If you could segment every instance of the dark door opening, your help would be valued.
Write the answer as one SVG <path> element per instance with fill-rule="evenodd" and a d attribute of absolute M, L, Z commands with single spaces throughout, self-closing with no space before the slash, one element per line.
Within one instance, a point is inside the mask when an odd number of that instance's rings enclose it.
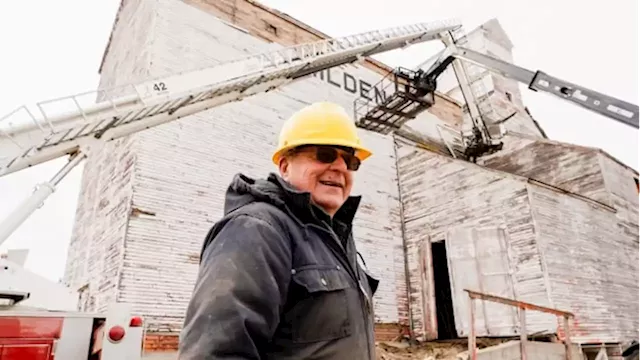
<path fill-rule="evenodd" d="M 449 276 L 447 255 L 445 241 L 431 243 L 432 248 L 433 270 L 435 295 L 436 309 L 436 315 L 439 340 L 454 339 L 458 337 L 457 331 L 455 325 L 455 319 L 453 309 L 453 303 Z"/>

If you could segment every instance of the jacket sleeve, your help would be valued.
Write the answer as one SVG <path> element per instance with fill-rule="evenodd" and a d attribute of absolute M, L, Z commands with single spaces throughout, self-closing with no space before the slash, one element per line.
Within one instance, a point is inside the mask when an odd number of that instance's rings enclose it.
<path fill-rule="evenodd" d="M 291 245 L 287 235 L 281 233 L 265 221 L 249 215 L 240 214 L 233 217 L 222 225 L 213 227 L 207 237 L 193 294 L 187 309 L 184 326 L 181 334 L 179 350 L 181 360 L 202 359 L 260 359 L 262 349 L 270 340 L 279 322 L 279 313 L 285 301 L 291 274 Z"/>

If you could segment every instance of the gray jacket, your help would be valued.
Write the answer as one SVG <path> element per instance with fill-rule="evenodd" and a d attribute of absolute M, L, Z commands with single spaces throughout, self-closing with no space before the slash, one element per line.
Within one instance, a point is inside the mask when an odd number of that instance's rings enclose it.
<path fill-rule="evenodd" d="M 351 229 L 353 219 L 360 201 L 360 197 L 350 197 L 333 219 L 311 204 L 309 194 L 296 191 L 279 176 L 272 174 L 265 180 L 254 180 L 238 173 L 228 188 L 223 218 L 211 228 L 203 245 L 199 272 L 180 338 L 180 360 L 199 359 L 341 359 L 354 360 L 375 358 L 372 298 L 379 282 L 359 266 Z"/>

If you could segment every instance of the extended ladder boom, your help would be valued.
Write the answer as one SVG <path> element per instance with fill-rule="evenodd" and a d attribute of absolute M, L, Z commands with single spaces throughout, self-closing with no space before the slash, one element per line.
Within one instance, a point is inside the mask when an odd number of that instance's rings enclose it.
<path fill-rule="evenodd" d="M 448 34 L 462 27 L 455 21 L 419 24 L 374 31 L 351 36 L 294 46 L 225 63 L 217 66 L 109 90 L 122 96 L 116 97 L 107 96 L 101 90 L 98 103 L 88 107 L 81 107 L 78 95 L 37 104 L 42 117 L 37 119 L 27 107 L 22 107 L 0 119 L 0 177 L 66 155 L 72 155 L 67 165 L 48 182 L 40 184 L 32 196 L 28 199 L 0 225 L 0 245 L 54 191 L 56 186 L 69 171 L 87 156 L 87 148 L 96 142 L 113 140 L 256 94 L 276 89 L 293 81 L 322 70 L 354 62 L 374 54 L 404 47 L 408 45 L 438 39 L 443 40 L 447 46 L 427 73 L 434 79 L 452 62 L 457 73 L 462 72 L 459 60 L 473 62 L 491 71 L 527 84 L 531 90 L 545 91 L 638 129 L 638 106 L 610 97 L 538 72 L 533 72 L 491 57 L 455 45 L 448 41 Z M 475 101 L 467 80 L 461 80 L 460 85 L 475 122 L 482 122 L 481 115 L 474 109 Z M 67 113 L 46 113 L 44 105 L 60 105 L 64 102 L 74 104 L 74 110 Z M 14 121 L 18 114 L 26 114 L 30 122 L 22 123 Z"/>
<path fill-rule="evenodd" d="M 370 55 L 404 47 L 408 45 L 438 39 L 441 33 L 453 30 L 461 25 L 454 21 L 426 23 L 373 31 L 351 36 L 289 47 L 228 62 L 217 66 L 123 87 L 108 92 L 126 94 L 115 98 L 100 99 L 100 103 L 82 109 L 76 95 L 37 104 L 44 118 L 39 120 L 32 116 L 26 107 L 20 108 L 0 120 L 0 176 L 4 175 L 75 152 L 97 139 L 112 140 L 255 94 L 268 91 L 315 72 L 353 62 Z M 45 105 L 60 105 L 64 103 L 77 105 L 75 109 L 67 114 L 48 114 L 44 109 Z M 32 121 L 25 124 L 12 124 L 12 116 L 17 117 L 19 111 L 27 112 Z"/>
<path fill-rule="evenodd" d="M 440 64 L 450 62 L 454 58 L 474 63 L 490 71 L 523 83 L 528 85 L 529 89 L 548 93 L 632 127 L 639 128 L 639 110 L 638 106 L 560 79 L 551 76 L 541 71 L 534 72 L 507 62 L 477 52 L 466 48 L 450 45 L 441 53 L 439 59 L 431 68 L 434 72 Z"/>
<path fill-rule="evenodd" d="M 105 96 L 106 92 L 100 92 L 100 102 L 89 107 L 81 107 L 78 95 L 37 104 L 43 119 L 37 119 L 27 107 L 22 107 L 0 119 L 0 177 L 68 154 L 72 155 L 69 163 L 48 182 L 40 184 L 32 195 L 0 224 L 0 246 L 14 230 L 54 192 L 56 186 L 69 171 L 86 157 L 87 147 L 96 142 L 114 140 L 165 123 L 256 94 L 276 89 L 304 76 L 329 68 L 355 62 L 371 55 L 404 47 L 412 44 L 439 39 L 441 34 L 455 30 L 461 26 L 456 20 L 417 24 L 373 31 L 345 37 L 289 47 L 228 62 L 217 66 L 110 90 L 109 93 L 120 93 L 120 97 Z M 75 104 L 75 109 L 67 113 L 48 114 L 44 109 L 45 105 L 60 105 L 64 103 Z M 16 119 L 19 114 L 26 114 L 31 121 L 27 123 L 17 123 Z"/>

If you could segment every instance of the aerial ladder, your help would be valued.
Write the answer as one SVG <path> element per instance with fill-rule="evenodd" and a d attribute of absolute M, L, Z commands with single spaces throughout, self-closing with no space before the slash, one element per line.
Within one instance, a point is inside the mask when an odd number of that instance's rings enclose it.
<path fill-rule="evenodd" d="M 454 19 L 371 31 L 354 35 L 292 46 L 223 63 L 219 65 L 98 92 L 98 102 L 89 106 L 82 106 L 78 95 L 37 103 L 38 117 L 25 105 L 0 119 L 0 177 L 54 159 L 69 155 L 69 161 L 52 179 L 37 185 L 34 193 L 0 224 L 0 246 L 11 233 L 53 193 L 60 182 L 72 169 L 86 158 L 93 144 L 114 140 L 231 102 L 240 101 L 249 96 L 274 90 L 319 71 L 363 60 L 365 57 L 423 42 L 439 40 L 446 45 L 434 64 L 427 70 L 419 71 L 398 69 L 393 72 L 397 86 L 407 89 L 355 121 L 359 127 L 384 133 L 400 129 L 406 120 L 414 117 L 434 104 L 437 78 L 449 65 L 453 66 L 473 123 L 475 134 L 469 146 L 480 146 L 480 153 L 494 146 L 488 139 L 481 112 L 473 96 L 463 62 L 475 63 L 493 72 L 526 84 L 533 90 L 551 94 L 632 127 L 638 128 L 638 106 L 585 88 L 548 75 L 540 71 L 534 72 L 457 45 L 453 34 L 461 29 L 461 24 Z M 65 103 L 74 105 L 74 109 L 66 112 L 45 110 Z M 15 121 L 21 116 L 26 116 L 27 122 Z M 106 94 L 125 94 L 118 96 L 110 96 Z"/>
<path fill-rule="evenodd" d="M 582 107 L 610 118 L 626 125 L 638 128 L 638 106 L 588 89 L 552 76 L 541 71 L 532 71 L 465 47 L 466 43 L 466 34 L 460 35 L 461 27 L 440 37 L 446 48 L 433 57 L 435 59 L 428 68 L 415 70 L 403 68 L 397 68 L 375 85 L 387 88 L 393 87 L 391 95 L 381 101 L 358 98 L 354 100 L 354 113 L 360 127 L 385 134 L 401 130 L 404 124 L 434 104 L 438 77 L 450 66 L 452 66 L 465 103 L 465 109 L 471 119 L 471 131 L 467 134 L 462 134 L 460 155 L 474 162 L 478 157 L 501 150 L 503 143 L 493 137 L 489 131 L 488 122 L 498 125 L 507 121 L 518 113 L 514 112 L 499 119 L 495 118 L 496 112 L 487 96 L 486 88 L 477 92 L 478 87 L 483 87 L 481 78 L 476 80 L 469 70 L 469 65 L 485 69 L 492 73 L 526 84 L 530 90 L 548 93 Z M 458 152 L 449 147 L 449 152 L 455 157 Z"/>

